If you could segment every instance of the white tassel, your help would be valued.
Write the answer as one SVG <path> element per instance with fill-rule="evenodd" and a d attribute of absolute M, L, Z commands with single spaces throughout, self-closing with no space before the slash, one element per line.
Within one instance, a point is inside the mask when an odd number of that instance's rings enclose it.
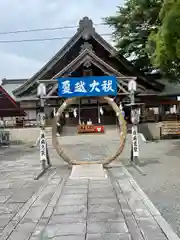
<path fill-rule="evenodd" d="M 120 111 L 124 110 L 123 109 L 121 102 L 119 106 Z"/>
<path fill-rule="evenodd" d="M 69 118 L 69 113 L 66 113 L 65 116 L 67 118 Z"/>
<path fill-rule="evenodd" d="M 78 110 L 74 109 L 73 114 L 76 119 L 77 116 L 77 111 Z"/>
<path fill-rule="evenodd" d="M 102 116 L 104 112 L 101 106 L 100 108 L 100 113 Z"/>
<path fill-rule="evenodd" d="M 54 107 L 53 112 L 53 116 L 56 116 L 56 109 Z"/>

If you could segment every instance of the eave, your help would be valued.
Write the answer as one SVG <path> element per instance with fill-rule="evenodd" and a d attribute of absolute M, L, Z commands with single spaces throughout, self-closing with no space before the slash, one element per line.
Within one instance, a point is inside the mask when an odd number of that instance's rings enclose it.
<path fill-rule="evenodd" d="M 39 101 L 39 98 L 35 96 L 30 96 L 28 97 L 22 97 L 16 98 L 17 103 L 18 102 L 29 101 Z"/>

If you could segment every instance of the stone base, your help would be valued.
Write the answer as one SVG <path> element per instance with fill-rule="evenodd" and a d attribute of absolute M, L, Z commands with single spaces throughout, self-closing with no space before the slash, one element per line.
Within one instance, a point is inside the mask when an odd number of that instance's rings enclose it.
<path fill-rule="evenodd" d="M 79 165 L 73 166 L 71 174 L 69 178 L 70 179 L 78 180 L 79 179 L 89 179 L 98 180 L 102 180 L 107 178 L 107 176 L 104 169 L 103 168 L 102 164 L 94 164 L 90 165 Z"/>

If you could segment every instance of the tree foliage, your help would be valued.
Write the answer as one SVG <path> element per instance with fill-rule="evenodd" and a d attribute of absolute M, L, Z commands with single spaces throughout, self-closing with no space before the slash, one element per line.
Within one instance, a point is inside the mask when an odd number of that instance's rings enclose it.
<path fill-rule="evenodd" d="M 149 37 L 147 48 L 149 53 L 152 57 L 152 61 L 155 66 L 161 69 L 162 72 L 167 76 L 177 80 L 180 76 L 180 0 L 164 0 L 164 4 L 162 6 L 159 16 L 160 21 L 160 25 L 157 31 L 152 31 Z"/>
<path fill-rule="evenodd" d="M 153 67 L 151 63 L 150 57 L 146 50 L 147 42 L 151 31 L 157 29 L 159 22 L 158 17 L 161 7 L 163 0 L 126 0 L 126 1 L 123 7 L 118 7 L 118 10 L 115 16 L 110 16 L 105 19 L 106 23 L 114 28 L 114 32 L 113 34 L 116 47 L 119 53 L 123 55 L 127 58 L 133 59 L 132 61 L 135 66 L 136 67 L 147 73 L 152 71 Z"/>

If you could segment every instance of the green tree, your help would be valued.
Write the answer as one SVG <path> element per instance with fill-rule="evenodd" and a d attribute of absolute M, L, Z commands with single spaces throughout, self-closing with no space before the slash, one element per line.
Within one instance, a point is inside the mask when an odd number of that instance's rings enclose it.
<path fill-rule="evenodd" d="M 153 68 L 150 58 L 146 51 L 146 46 L 148 39 L 149 35 L 153 29 L 157 29 L 159 23 L 158 20 L 158 15 L 161 8 L 162 0 L 126 0 L 123 7 L 118 7 L 118 10 L 115 16 L 111 16 L 106 18 L 105 20 L 107 24 L 114 28 L 113 36 L 116 47 L 119 53 L 123 55 L 127 58 L 133 59 L 132 60 L 133 65 L 139 69 L 140 69 L 146 73 L 151 72 Z"/>
<path fill-rule="evenodd" d="M 163 74 L 167 76 L 173 80 L 178 80 L 180 77 L 180 0 L 165 0 L 160 12 L 159 17 L 160 21 L 160 25 L 157 31 L 153 31 L 149 37 L 149 39 L 147 47 L 148 51 L 152 57 L 152 63 L 161 70 Z"/>

